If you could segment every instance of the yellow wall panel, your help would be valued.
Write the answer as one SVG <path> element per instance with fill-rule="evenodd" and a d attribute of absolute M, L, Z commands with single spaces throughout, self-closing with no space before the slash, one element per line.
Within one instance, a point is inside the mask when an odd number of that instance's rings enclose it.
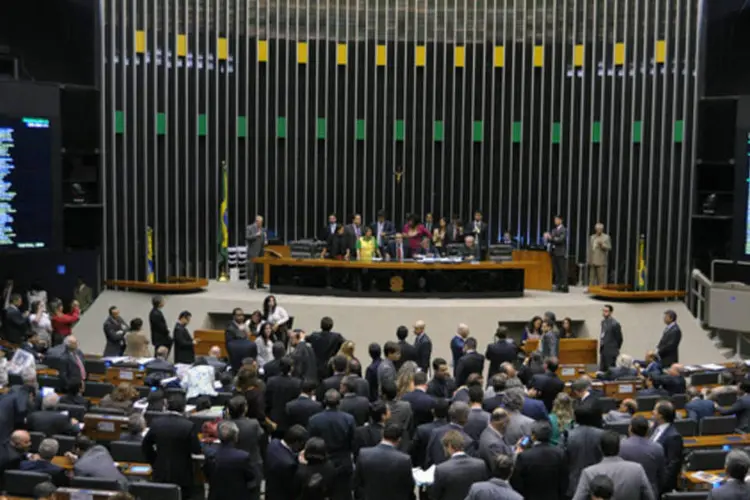
<path fill-rule="evenodd" d="M 308 46 L 307 42 L 299 42 L 297 45 L 297 62 L 300 64 L 307 64 L 308 60 Z"/>
<path fill-rule="evenodd" d="M 146 49 L 146 36 L 145 31 L 139 30 L 135 32 L 135 53 L 145 53 Z"/>
<path fill-rule="evenodd" d="M 217 43 L 217 55 L 219 60 L 228 60 L 228 42 L 226 38 L 218 38 Z"/>
<path fill-rule="evenodd" d="M 655 53 L 654 57 L 656 63 L 662 63 L 666 62 L 666 57 L 667 51 L 666 40 L 657 40 L 655 48 Z"/>
<path fill-rule="evenodd" d="M 625 62 L 626 48 L 624 43 L 616 43 L 614 49 L 614 65 L 623 65 Z"/>
<path fill-rule="evenodd" d="M 504 67 L 505 59 L 505 55 L 504 46 L 495 46 L 494 49 L 494 67 Z"/>
<path fill-rule="evenodd" d="M 583 67 L 585 58 L 585 48 L 583 44 L 578 44 L 574 46 L 573 57 L 573 61 L 574 67 Z"/>
<path fill-rule="evenodd" d="M 542 67 L 544 63 L 544 46 L 535 46 L 533 54 L 533 65 L 536 67 Z"/>
<path fill-rule="evenodd" d="M 454 63 L 456 67 L 463 68 L 465 65 L 465 47 L 461 46 L 457 46 L 454 50 Z"/>
<path fill-rule="evenodd" d="M 337 44 L 337 65 L 347 65 L 347 59 L 348 55 L 347 50 L 347 45 L 343 43 Z"/>
<path fill-rule="evenodd" d="M 420 67 L 424 67 L 426 64 L 426 46 L 415 46 L 415 62 L 416 66 Z"/>
<path fill-rule="evenodd" d="M 257 56 L 259 62 L 268 62 L 269 57 L 268 42 L 265 40 L 258 40 L 257 45 Z"/>
<path fill-rule="evenodd" d="M 386 45 L 377 45 L 376 50 L 376 66 L 387 66 L 387 49 Z"/>

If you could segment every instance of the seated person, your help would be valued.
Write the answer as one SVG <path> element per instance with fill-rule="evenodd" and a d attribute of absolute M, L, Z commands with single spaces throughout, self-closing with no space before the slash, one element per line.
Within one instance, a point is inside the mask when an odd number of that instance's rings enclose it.
<path fill-rule="evenodd" d="M 686 394 L 686 381 L 684 376 L 682 375 L 683 371 L 683 366 L 676 363 L 671 365 L 665 375 L 658 375 L 654 377 L 656 384 L 666 391 L 670 396 L 676 394 Z"/>
<path fill-rule="evenodd" d="M 159 346 L 156 351 L 155 359 L 149 362 L 145 366 L 148 371 L 152 371 L 156 370 L 161 371 L 174 372 L 175 370 L 174 365 L 167 360 L 169 353 L 169 348 L 165 346 Z"/>
<path fill-rule="evenodd" d="M 411 257 L 411 253 L 409 245 L 404 242 L 403 235 L 402 233 L 396 233 L 393 240 L 388 245 L 386 252 L 385 260 L 394 260 L 398 261 L 412 258 Z"/>
<path fill-rule="evenodd" d="M 662 366 L 660 361 L 655 351 L 647 351 L 645 359 L 646 367 L 641 369 L 641 375 L 645 376 L 651 374 L 657 374 L 657 375 L 662 373 Z"/>
<path fill-rule="evenodd" d="M 215 345 L 210 348 L 208 355 L 205 358 L 206 362 L 215 369 L 216 375 L 226 370 L 227 366 L 226 362 L 221 360 L 221 348 Z"/>
<path fill-rule="evenodd" d="M 122 381 L 118 386 L 114 388 L 112 392 L 101 399 L 98 406 L 105 408 L 113 408 L 122 410 L 127 413 L 131 410 L 133 403 L 139 399 L 138 391 L 130 384 Z"/>
<path fill-rule="evenodd" d="M 117 480 L 125 490 L 127 487 L 127 480 L 117 467 L 110 453 L 103 445 L 97 444 L 87 437 L 83 436 L 77 436 L 73 451 L 64 454 L 73 464 L 74 477 L 84 477 L 102 479 Z"/>
<path fill-rule="evenodd" d="M 518 245 L 510 233 L 510 232 L 505 231 L 507 232 L 504 232 L 501 240 L 499 243 L 506 245 L 508 245 L 515 249 L 518 248 Z"/>
<path fill-rule="evenodd" d="M 90 402 L 84 397 L 81 394 L 83 384 L 76 381 L 74 381 L 67 385 L 64 395 L 60 397 L 58 404 L 73 405 L 83 406 L 88 410 L 90 407 Z"/>
<path fill-rule="evenodd" d="M 694 387 L 689 387 L 687 390 L 688 401 L 685 406 L 685 410 L 687 411 L 687 418 L 693 419 L 698 422 L 705 417 L 713 416 L 715 412 L 714 402 L 710 400 L 704 399 L 703 393 Z"/>
<path fill-rule="evenodd" d="M 736 394 L 738 393 L 738 386 L 734 384 L 734 378 L 732 374 L 728 372 L 723 372 L 719 374 L 719 381 L 718 379 L 719 386 L 712 388 L 708 395 L 708 399 L 712 401 L 716 401 L 721 394 L 733 393 Z"/>
<path fill-rule="evenodd" d="M 127 432 L 121 434 L 119 440 L 129 442 L 135 442 L 139 443 L 142 442 L 143 434 L 146 427 L 146 421 L 142 414 L 138 413 L 132 413 L 129 418 Z"/>
<path fill-rule="evenodd" d="M 716 409 L 720 415 L 735 415 L 737 419 L 737 428 L 744 432 L 748 432 L 750 429 L 750 381 L 746 379 L 739 383 L 738 392 L 738 398 L 733 405 L 727 408 L 722 408 L 715 404 Z"/>
<path fill-rule="evenodd" d="M 48 481 L 44 481 L 35 485 L 32 492 L 32 497 L 36 500 L 54 500 L 56 496 L 57 486 L 53 483 Z"/>
<path fill-rule="evenodd" d="M 56 487 L 63 487 L 68 485 L 68 479 L 64 468 L 52 463 L 52 461 L 58 453 L 59 449 L 59 444 L 57 440 L 52 438 L 46 438 L 40 443 L 36 457 L 32 454 L 31 459 L 25 460 L 20 463 L 20 470 L 25 471 L 44 473 L 49 474 L 53 482 Z"/>
<path fill-rule="evenodd" d="M 60 397 L 54 393 L 50 393 L 43 397 L 41 411 L 33 411 L 28 415 L 26 423 L 27 429 L 31 431 L 41 432 L 47 436 L 51 436 L 59 434 L 74 436 L 81 432 L 76 420 L 61 412 L 56 409 Z"/>
<path fill-rule="evenodd" d="M 635 379 L 637 376 L 637 371 L 634 366 L 634 360 L 630 355 L 624 354 L 619 354 L 616 359 L 615 367 L 611 367 L 605 372 L 601 372 L 597 373 L 597 379 L 602 380 L 615 381 L 613 380 Z"/>
<path fill-rule="evenodd" d="M 745 499 L 750 498 L 750 487 L 746 482 L 746 477 L 750 468 L 750 458 L 746 452 L 738 449 L 734 449 L 727 454 L 725 461 L 725 468 L 728 479 L 720 486 L 710 492 L 708 498 L 717 499 Z"/>
<path fill-rule="evenodd" d="M 203 401 L 207 401 L 210 408 L 210 398 L 217 395 L 214 385 L 216 374 L 214 368 L 210 366 L 204 357 L 198 357 L 193 364 L 188 370 L 181 381 L 181 385 L 186 391 L 186 399 L 188 404 L 194 404 L 200 406 L 204 406 Z"/>
<path fill-rule="evenodd" d="M 432 242 L 429 237 L 424 237 L 420 243 L 419 248 L 415 251 L 414 256 L 421 256 L 430 258 L 439 257 L 439 254 L 436 249 L 432 244 Z"/>
<path fill-rule="evenodd" d="M 147 398 L 147 405 L 146 412 L 162 412 L 166 410 L 166 394 L 162 389 L 158 388 L 156 390 L 152 390 L 149 394 Z"/>
<path fill-rule="evenodd" d="M 629 398 L 622 401 L 617 409 L 610 411 L 603 416 L 604 423 L 612 423 L 630 421 L 635 413 L 637 412 L 637 405 L 635 400 Z"/>
<path fill-rule="evenodd" d="M 661 396 L 665 398 L 669 398 L 669 393 L 665 390 L 657 386 L 655 380 L 655 376 L 647 376 L 644 380 L 644 384 L 645 388 L 638 390 L 636 394 L 637 397 L 657 396 Z"/>
<path fill-rule="evenodd" d="M 43 363 L 45 357 L 44 355 L 45 347 L 42 341 L 41 341 L 37 332 L 33 330 L 31 330 L 26 340 L 19 346 L 22 350 L 34 356 L 36 364 Z"/>
<path fill-rule="evenodd" d="M 473 261 L 471 260 L 477 261 L 482 260 L 482 253 L 480 247 L 476 243 L 474 237 L 468 234 L 464 239 L 464 245 L 459 248 L 459 254 L 464 260 Z"/>

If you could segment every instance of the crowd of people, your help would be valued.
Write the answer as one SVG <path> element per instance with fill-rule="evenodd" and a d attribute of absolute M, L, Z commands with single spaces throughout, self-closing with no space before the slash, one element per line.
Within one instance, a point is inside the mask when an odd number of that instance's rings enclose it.
<path fill-rule="evenodd" d="M 119 439 L 140 443 L 143 455 L 152 468 L 152 481 L 179 485 L 183 498 L 202 497 L 204 492 L 195 485 L 193 456 L 202 455 L 209 498 L 318 499 L 432 499 L 436 500 L 535 499 L 654 499 L 681 486 L 684 444 L 674 424 L 678 417 L 671 397 L 686 393 L 688 418 L 701 419 L 716 413 L 736 415 L 741 430 L 750 430 L 750 382 L 741 375 L 725 374 L 724 385 L 708 393 L 691 386 L 677 355 L 681 336 L 674 311 L 664 313 L 665 329 L 658 344 L 642 361 L 620 351 L 624 337 L 611 305 L 604 305 L 600 339 L 600 368 L 593 378 L 583 374 L 567 388 L 558 375 L 560 339 L 575 336 L 570 319 L 558 322 L 553 311 L 532 319 L 517 344 L 502 324 L 484 350 L 467 324 L 460 324 L 450 342 L 450 360 L 435 357 L 425 321 L 397 328 L 394 339 L 367 345 L 368 360 L 357 358 L 357 346 L 335 330 L 331 317 L 321 318 L 319 330 L 310 333 L 290 327 L 290 315 L 271 295 L 260 309 L 247 316 L 237 307 L 225 332 L 225 345 L 210 346 L 208 355 L 196 357 L 188 310 L 180 313 L 172 330 L 163 314 L 164 298 L 155 296 L 149 318 L 151 339 L 142 332 L 143 319 L 124 320 L 113 305 L 103 325 L 106 356 L 144 358 L 147 384 L 154 387 L 144 402 L 137 388 L 123 382 L 96 406 L 129 416 L 128 432 Z M 75 436 L 75 448 L 67 454 L 75 476 L 113 479 L 126 485 L 128 480 L 116 466 L 108 448 L 84 436 L 78 419 L 60 411 L 61 405 L 91 406 L 81 394 L 87 377 L 84 358 L 73 335 L 45 351 L 36 348 L 34 331 L 28 322 L 19 349 L 36 355 L 35 361 L 57 368 L 65 394 L 39 393 L 36 372 L 22 371 L 19 383 L 0 399 L 0 472 L 16 469 L 49 472 L 54 487 L 68 484 L 69 474 L 51 461 L 60 450 L 55 435 Z M 603 394 L 592 384 L 597 380 L 643 380 L 639 395 L 660 395 L 651 415 L 640 415 L 633 399 L 623 400 L 616 409 L 605 410 Z M 734 449 L 726 458 L 727 482 L 712 492 L 713 498 L 749 498 L 750 491 L 743 481 L 750 464 L 747 454 Z M 189 413 L 210 408 L 221 399 L 222 417 L 197 429 Z M 713 396 L 736 389 L 738 399 L 731 407 L 720 407 Z M 628 436 L 624 440 L 607 425 L 629 421 Z M 47 436 L 31 454 L 29 430 Z M 522 349 L 525 342 L 538 340 L 538 350 Z M 143 412 L 153 412 L 147 427 Z"/>

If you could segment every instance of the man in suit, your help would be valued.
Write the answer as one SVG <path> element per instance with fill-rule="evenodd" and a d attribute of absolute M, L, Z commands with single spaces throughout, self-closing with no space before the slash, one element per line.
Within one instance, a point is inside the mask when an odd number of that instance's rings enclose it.
<path fill-rule="evenodd" d="M 247 329 L 245 325 L 245 318 L 244 311 L 240 308 L 234 308 L 232 312 L 232 319 L 225 329 L 225 342 L 228 350 L 228 345 L 232 340 L 245 338 L 246 336 Z"/>
<path fill-rule="evenodd" d="M 508 378 L 505 373 L 498 373 L 494 375 L 490 381 L 490 386 L 485 393 L 485 398 L 483 404 L 483 409 L 491 414 L 496 408 L 504 407 L 505 403 L 505 396 L 504 391 L 506 390 Z"/>
<path fill-rule="evenodd" d="M 344 338 L 341 334 L 331 331 L 334 325 L 333 320 L 329 317 L 322 317 L 320 324 L 320 331 L 314 332 L 305 340 L 310 344 L 315 354 L 318 376 L 318 380 L 322 381 L 326 376 L 328 361 L 337 354 L 341 346 L 344 342 Z"/>
<path fill-rule="evenodd" d="M 281 358 L 279 365 L 280 374 L 272 377 L 268 381 L 266 387 L 265 399 L 266 405 L 266 414 L 277 426 L 276 432 L 279 437 L 283 436 L 287 429 L 290 425 L 287 419 L 286 408 L 287 404 L 297 398 L 301 392 L 301 380 L 290 376 L 292 367 L 292 361 L 290 357 L 286 356 Z"/>
<path fill-rule="evenodd" d="M 631 419 L 629 429 L 629 437 L 623 440 L 620 444 L 619 456 L 625 460 L 640 464 L 644 470 L 655 496 L 659 494 L 664 476 L 665 464 L 665 458 L 663 448 L 658 444 L 651 441 L 646 437 L 649 430 L 649 422 L 644 416 L 636 416 Z"/>
<path fill-rule="evenodd" d="M 410 246 L 404 242 L 402 233 L 395 233 L 393 240 L 389 244 L 386 251 L 386 260 L 392 260 L 399 262 L 412 257 L 411 255 Z"/>
<path fill-rule="evenodd" d="M 536 421 L 548 419 L 548 412 L 543 401 L 535 398 L 539 398 L 539 392 L 534 389 L 530 389 L 528 394 L 524 396 L 524 400 L 521 412 L 524 415 Z"/>
<path fill-rule="evenodd" d="M 523 500 L 523 497 L 511 487 L 509 480 L 512 475 L 514 466 L 514 461 L 511 454 L 495 454 L 493 458 L 492 466 L 489 469 L 492 477 L 488 481 L 476 483 L 472 485 L 465 500 Z"/>
<path fill-rule="evenodd" d="M 505 409 L 508 413 L 509 419 L 504 435 L 505 441 L 509 446 L 515 446 L 522 437 L 530 435 L 534 420 L 521 413 L 523 407 L 525 394 L 522 388 L 510 388 L 505 391 Z"/>
<path fill-rule="evenodd" d="M 475 385 L 468 388 L 470 410 L 467 422 L 463 429 L 474 441 L 478 441 L 483 431 L 487 428 L 490 418 L 490 413 L 483 410 L 482 405 L 484 398 L 484 392 L 481 385 Z"/>
<path fill-rule="evenodd" d="M 432 213 L 427 213 L 424 217 L 424 224 L 425 228 L 431 235 L 433 234 L 433 230 L 436 229 L 434 221 L 434 217 Z"/>
<path fill-rule="evenodd" d="M 611 239 L 609 235 L 604 232 L 604 225 L 598 222 L 595 226 L 595 232 L 590 236 L 589 241 L 587 260 L 589 268 L 589 286 L 608 284 L 607 283 L 608 256 L 611 249 Z"/>
<path fill-rule="evenodd" d="M 227 344 L 227 351 L 230 363 L 233 373 L 237 374 L 242 365 L 244 359 L 251 358 L 256 360 L 258 351 L 257 346 L 248 336 L 248 331 L 239 331 L 238 334 L 243 336 L 239 338 L 232 338 Z"/>
<path fill-rule="evenodd" d="M 189 324 L 192 316 L 189 311 L 184 310 L 179 313 L 178 320 L 173 330 L 174 348 L 175 346 L 174 357 L 175 363 L 192 364 L 195 360 L 195 341 L 189 332 L 187 327 Z"/>
<path fill-rule="evenodd" d="M 122 489 L 126 489 L 128 484 L 127 478 L 123 475 L 117 467 L 109 451 L 102 445 L 96 443 L 87 437 L 80 434 L 76 439 L 72 453 L 67 453 L 66 456 L 73 464 L 73 477 L 85 477 L 99 479 L 113 480 L 118 482 Z"/>
<path fill-rule="evenodd" d="M 584 407 L 599 410 L 599 404 L 600 394 L 591 390 L 591 380 L 587 377 L 583 376 L 576 380 L 571 385 L 570 395 L 574 400 L 574 406 L 578 408 Z"/>
<path fill-rule="evenodd" d="M 565 385 L 563 381 L 557 376 L 556 372 L 559 366 L 557 357 L 551 357 L 545 360 L 545 372 L 542 374 L 537 374 L 532 377 L 530 386 L 536 393 L 536 397 L 544 403 L 547 412 L 551 411 L 555 399 L 557 395 L 564 390 Z"/>
<path fill-rule="evenodd" d="M 106 341 L 103 357 L 122 356 L 125 348 L 125 342 L 124 338 L 129 329 L 127 324 L 121 316 L 117 306 L 110 306 L 109 310 L 109 314 L 103 325 L 103 330 L 105 335 Z"/>
<path fill-rule="evenodd" d="M 59 396 L 53 392 L 43 397 L 41 411 L 33 411 L 28 415 L 26 424 L 29 431 L 41 432 L 47 436 L 64 435 L 75 436 L 81 431 L 76 421 L 67 415 L 56 410 L 56 407 L 59 401 Z"/>
<path fill-rule="evenodd" d="M 425 332 L 425 321 L 419 320 L 414 323 L 414 333 L 415 337 L 414 346 L 417 352 L 417 357 L 416 361 L 419 368 L 425 373 L 429 371 L 432 352 L 432 343 L 430 338 Z"/>
<path fill-rule="evenodd" d="M 630 421 L 637 410 L 637 402 L 633 399 L 628 398 L 621 401 L 618 408 L 611 410 L 602 416 L 605 423 L 613 423 Z"/>
<path fill-rule="evenodd" d="M 456 385 L 454 380 L 450 375 L 450 370 L 447 361 L 442 358 L 435 358 L 432 362 L 433 377 L 428 384 L 426 393 L 436 398 L 451 399 L 456 389 Z"/>
<path fill-rule="evenodd" d="M 299 425 L 293 425 L 286 433 L 283 439 L 273 439 L 269 442 L 265 458 L 266 468 L 265 475 L 266 479 L 265 494 L 265 500 L 287 500 L 294 497 L 294 481 L 290 480 L 295 476 L 298 463 L 297 453 L 303 449 L 308 437 L 307 429 Z"/>
<path fill-rule="evenodd" d="M 394 362 L 394 366 L 397 372 L 406 361 L 412 361 L 416 363 L 417 359 L 417 350 L 415 346 L 407 342 L 409 332 L 407 326 L 402 325 L 397 328 L 396 337 L 397 335 L 398 343 L 400 350 L 400 358 Z"/>
<path fill-rule="evenodd" d="M 45 438 L 39 445 L 37 453 L 38 455 L 38 460 L 25 460 L 20 463 L 19 470 L 26 471 L 44 473 L 49 474 L 56 487 L 65 487 L 69 484 L 65 469 L 52 463 L 52 461 L 58 453 L 59 449 L 59 444 L 57 440 L 50 438 Z"/>
<path fill-rule="evenodd" d="M 664 375 L 658 375 L 654 376 L 655 383 L 666 391 L 670 395 L 681 394 L 685 394 L 687 390 L 685 377 L 682 374 L 684 369 L 682 365 L 678 364 L 672 364 Z"/>
<path fill-rule="evenodd" d="M 446 399 L 439 398 L 435 400 L 435 405 L 433 409 L 433 421 L 416 426 L 411 450 L 412 462 L 415 467 L 427 468 L 426 464 L 427 450 L 432 433 L 435 429 L 443 427 L 448 424 L 448 419 L 450 402 Z"/>
<path fill-rule="evenodd" d="M 166 346 L 170 350 L 172 346 L 172 341 L 165 317 L 162 311 L 165 304 L 163 297 L 159 296 L 152 297 L 152 309 L 149 314 L 149 320 L 151 335 L 151 341 L 155 348 L 162 346 Z"/>
<path fill-rule="evenodd" d="M 477 210 L 474 214 L 474 218 L 469 227 L 469 231 L 474 238 L 475 243 L 480 249 L 486 246 L 487 240 L 487 224 L 482 220 L 483 216 L 481 212 Z"/>
<path fill-rule="evenodd" d="M 575 409 L 575 418 L 576 426 L 569 431 L 567 440 L 564 445 L 566 460 L 569 465 L 569 485 L 567 494 L 570 498 L 574 495 L 581 473 L 585 468 L 600 462 L 602 458 L 600 443 L 602 431 L 600 427 L 601 417 L 598 407 L 588 407 L 584 406 Z"/>
<path fill-rule="evenodd" d="M 466 441 L 460 432 L 456 430 L 449 430 L 442 437 L 440 442 L 448 459 L 436 466 L 431 493 L 432 500 L 464 500 L 474 482 L 485 481 L 488 477 L 486 466 L 482 460 L 466 455 Z"/>
<path fill-rule="evenodd" d="M 675 418 L 675 409 L 671 402 L 667 401 L 660 401 L 655 406 L 653 411 L 654 429 L 651 435 L 650 440 L 661 445 L 664 451 L 665 463 L 664 477 L 659 494 L 666 493 L 677 488 L 680 475 L 683 457 L 683 450 L 684 446 L 682 437 L 673 425 Z"/>
<path fill-rule="evenodd" d="M 738 387 L 738 398 L 729 408 L 721 408 L 716 404 L 717 411 L 722 415 L 736 415 L 737 421 L 737 428 L 745 432 L 750 431 L 750 381 L 746 378 L 741 381 Z"/>
<path fill-rule="evenodd" d="M 255 500 L 259 498 L 260 484 L 260 479 L 251 463 L 250 456 L 246 451 L 235 448 L 239 438 L 239 429 L 233 421 L 223 421 L 218 424 L 218 436 L 221 443 L 218 448 L 206 453 L 204 468 L 209 484 L 208 500 L 241 499 L 250 499 Z"/>
<path fill-rule="evenodd" d="M 470 374 L 474 373 L 483 374 L 484 368 L 484 356 L 476 351 L 477 347 L 477 342 L 475 338 L 470 337 L 465 340 L 464 349 L 464 354 L 459 360 L 456 369 L 456 382 L 459 387 L 465 384 Z"/>
<path fill-rule="evenodd" d="M 568 491 L 568 462 L 562 449 L 549 443 L 552 431 L 549 421 L 538 421 L 533 424 L 529 446 L 525 450 L 519 446 L 517 450 L 515 470 L 511 479 L 511 486 L 526 499 L 562 500 L 566 498 L 566 491 Z"/>
<path fill-rule="evenodd" d="M 13 344 L 20 345 L 27 336 L 30 326 L 28 318 L 29 311 L 21 312 L 20 308 L 22 304 L 23 300 L 21 295 L 17 293 L 11 293 L 9 301 L 9 305 L 5 308 L 3 324 L 4 336 L 5 340 Z"/>
<path fill-rule="evenodd" d="M 326 392 L 331 389 L 340 390 L 341 383 L 346 375 L 345 373 L 348 365 L 348 361 L 346 357 L 342 355 L 335 355 L 332 360 L 332 365 L 334 372 L 332 376 L 325 378 L 317 388 L 316 396 L 318 401 L 323 401 Z"/>
<path fill-rule="evenodd" d="M 362 226 L 362 219 L 361 214 L 353 214 L 351 218 L 351 223 L 345 226 L 345 233 L 347 237 L 348 245 L 352 255 L 356 255 L 357 245 L 358 240 L 364 233 Z"/>
<path fill-rule="evenodd" d="M 507 338 L 508 328 L 499 324 L 495 334 L 495 342 L 488 344 L 485 354 L 485 356 L 489 363 L 488 380 L 500 371 L 500 365 L 505 362 L 513 363 L 517 360 L 518 354 L 518 348 L 515 343 Z"/>
<path fill-rule="evenodd" d="M 664 314 L 664 321 L 666 327 L 656 348 L 658 356 L 663 366 L 670 366 L 679 361 L 678 351 L 681 338 L 681 331 L 676 322 L 677 316 L 673 310 L 667 310 Z"/>
<path fill-rule="evenodd" d="M 78 348 L 78 342 L 76 337 L 71 335 L 64 338 L 64 342 L 65 350 L 58 362 L 58 369 L 60 378 L 63 386 L 74 383 L 80 383 L 86 380 L 86 372 L 84 364 L 84 355 Z"/>
<path fill-rule="evenodd" d="M 750 486 L 744 481 L 750 467 L 750 458 L 746 452 L 736 449 L 734 449 L 727 454 L 725 461 L 725 468 L 728 479 L 724 484 L 710 491 L 708 495 L 707 499 L 712 500 L 738 500 L 750 498 Z"/>
<path fill-rule="evenodd" d="M 292 349 L 291 355 L 293 362 L 293 366 L 292 375 L 303 380 L 317 380 L 317 364 L 314 350 L 311 346 L 305 339 L 305 331 L 296 329 L 289 334 L 289 342 Z"/>
<path fill-rule="evenodd" d="M 168 414 L 152 421 L 149 429 L 142 442 L 142 451 L 145 457 L 152 467 L 152 479 L 157 482 L 174 483 L 181 487 L 183 498 L 191 498 L 194 485 L 192 455 L 203 453 L 193 422 L 183 416 L 186 404 L 184 395 L 179 393 L 169 394 L 167 401 Z"/>
<path fill-rule="evenodd" d="M 601 329 L 599 345 L 600 371 L 605 372 L 609 369 L 614 366 L 623 342 L 621 327 L 618 321 L 612 316 L 613 310 L 613 306 L 606 304 L 602 310 L 602 316 Z"/>
<path fill-rule="evenodd" d="M 263 226 L 263 216 L 257 215 L 253 224 L 249 225 L 246 229 L 247 259 L 247 271 L 248 285 L 250 289 L 260 288 L 264 288 L 263 279 L 263 275 L 264 269 L 262 264 L 256 264 L 252 259 L 263 257 L 264 249 L 267 242 L 267 236 L 265 228 Z"/>
<path fill-rule="evenodd" d="M 261 453 L 261 448 L 265 442 L 265 433 L 258 420 L 247 416 L 247 401 L 244 396 L 238 395 L 231 398 L 227 404 L 225 415 L 230 420 L 237 426 L 239 433 L 238 440 L 236 444 L 237 448 L 248 453 L 250 457 L 250 461 L 255 471 L 255 475 L 258 479 L 258 486 L 263 476 L 263 461 Z"/>
<path fill-rule="evenodd" d="M 370 403 L 368 398 L 357 394 L 357 390 L 355 377 L 351 376 L 347 376 L 342 379 L 340 386 L 340 391 L 343 396 L 339 407 L 340 411 L 348 413 L 354 417 L 357 426 L 363 426 L 368 420 L 370 409 Z"/>
<path fill-rule="evenodd" d="M 451 456 L 446 453 L 445 448 L 442 443 L 442 439 L 445 434 L 450 431 L 457 431 L 463 437 L 465 444 L 463 449 L 473 455 L 478 453 L 476 444 L 473 440 L 463 429 L 468 420 L 469 412 L 469 407 L 466 403 L 460 402 L 453 402 L 448 409 L 449 423 L 443 426 L 433 429 L 428 442 L 426 450 L 425 469 L 432 465 L 437 465 L 446 461 Z"/>
<path fill-rule="evenodd" d="M 559 214 L 554 217 L 554 227 L 548 232 L 544 234 L 544 239 L 548 246 L 552 259 L 554 283 L 554 291 L 568 293 L 567 249 L 567 230 L 563 224 L 562 218 Z"/>
<path fill-rule="evenodd" d="M 395 233 L 395 225 L 388 219 L 385 210 L 380 209 L 377 213 L 377 219 L 370 226 L 373 230 L 374 237 L 375 235 L 377 247 L 382 251 L 386 246 L 389 237 Z"/>
<path fill-rule="evenodd" d="M 379 365 L 377 370 L 378 386 L 378 393 L 382 392 L 382 387 L 387 384 L 396 384 L 397 370 L 395 366 L 401 355 L 400 347 L 398 343 L 389 341 L 384 344 L 383 350 L 385 357 Z"/>
<path fill-rule="evenodd" d="M 263 374 L 262 378 L 266 382 L 271 378 L 281 374 L 281 360 L 286 356 L 286 348 L 283 342 L 277 341 L 272 344 L 272 359 L 263 365 Z M 291 366 L 291 357 L 289 360 Z M 290 372 L 291 374 L 291 367 Z"/>
<path fill-rule="evenodd" d="M 165 346 L 161 346 L 155 350 L 155 358 L 151 361 L 146 364 L 146 369 L 149 371 L 157 371 L 174 372 L 175 368 L 173 364 L 166 360 L 169 354 L 168 348 Z"/>
<path fill-rule="evenodd" d="M 619 354 L 616 359 L 615 365 L 610 367 L 603 373 L 601 372 L 597 373 L 597 379 L 602 380 L 607 380 L 611 381 L 618 380 L 633 380 L 637 378 L 638 372 L 634 365 L 634 360 L 629 354 Z"/>
<path fill-rule="evenodd" d="M 6 441 L 0 444 L 0 488 L 3 482 L 2 478 L 6 470 L 14 470 L 19 468 L 21 463 L 28 458 L 28 453 L 31 446 L 31 439 L 29 433 L 24 430 L 15 430 L 10 434 L 10 438 Z"/>
<path fill-rule="evenodd" d="M 692 419 L 699 423 L 702 418 L 713 416 L 715 412 L 714 401 L 704 399 L 703 394 L 694 387 L 690 386 L 687 390 L 688 401 L 685 406 L 685 410 L 687 411 L 687 418 Z"/>
<path fill-rule="evenodd" d="M 306 428 L 311 417 L 319 412 L 323 411 L 321 404 L 313 399 L 317 383 L 313 380 L 303 380 L 301 387 L 301 391 L 297 399 L 288 402 L 285 409 L 286 413 L 286 420 L 290 427 L 295 425 L 299 425 Z"/>
<path fill-rule="evenodd" d="M 324 241 L 328 241 L 329 237 L 335 234 L 337 228 L 338 222 L 336 214 L 330 214 L 328 217 L 328 223 L 323 227 L 321 232 L 319 236 L 319 240 Z"/>
<path fill-rule="evenodd" d="M 545 319 L 542 324 L 542 335 L 539 344 L 539 351 L 543 358 L 556 357 L 559 352 L 559 333 L 555 331 L 555 325 L 553 321 L 548 319 Z"/>
<path fill-rule="evenodd" d="M 660 396 L 665 398 L 669 398 L 669 393 L 662 388 L 657 386 L 658 375 L 650 375 L 644 378 L 644 388 L 637 391 L 636 396 L 639 397 L 656 396 Z"/>
<path fill-rule="evenodd" d="M 590 466 L 582 471 L 580 478 L 573 500 L 588 500 L 590 496 L 590 482 L 595 476 L 603 475 L 610 478 L 614 484 L 615 498 L 625 500 L 653 500 L 657 498 L 653 491 L 643 467 L 638 463 L 627 461 L 618 456 L 620 445 L 620 437 L 615 431 L 604 431 L 599 439 L 603 457 L 600 463 Z"/>
<path fill-rule="evenodd" d="M 513 456 L 514 451 L 512 447 L 506 443 L 504 435 L 510 419 L 509 414 L 502 408 L 496 408 L 492 413 L 490 417 L 489 424 L 480 435 L 478 448 L 479 450 L 479 457 L 484 460 L 488 470 L 492 473 L 496 462 L 496 457 L 499 455 Z"/>
<path fill-rule="evenodd" d="M 447 243 L 458 243 L 462 242 L 464 232 L 463 225 L 460 220 L 458 215 L 454 214 L 451 218 L 450 222 L 446 228 L 445 239 Z"/>
<path fill-rule="evenodd" d="M 433 411 L 436 401 L 434 397 L 427 394 L 427 376 L 425 372 L 418 372 L 414 374 L 414 390 L 403 395 L 400 400 L 408 402 L 411 406 L 414 417 L 414 425 L 418 426 L 433 421 Z"/>
<path fill-rule="evenodd" d="M 414 498 L 414 482 L 410 460 L 408 455 L 397 450 L 403 431 L 397 424 L 387 424 L 383 431 L 382 441 L 378 445 L 361 449 L 357 461 L 355 481 L 355 488 L 359 493 L 358 498 L 365 500 L 379 500 L 383 499 L 396 500 L 410 500 Z"/>
<path fill-rule="evenodd" d="M 468 235 L 464 237 L 464 244 L 458 248 L 458 255 L 465 261 L 479 261 L 483 260 L 483 253 L 481 248 L 472 235 Z"/>
<path fill-rule="evenodd" d="M 325 394 L 324 399 L 325 411 L 312 416 L 309 421 L 309 427 L 310 437 L 322 438 L 325 442 L 329 457 L 337 471 L 337 479 L 331 496 L 333 500 L 351 499 L 351 491 L 350 487 L 353 470 L 352 454 L 356 425 L 353 417 L 349 414 L 339 410 L 341 397 L 338 391 L 330 388 Z"/>
<path fill-rule="evenodd" d="M 359 451 L 363 449 L 375 446 L 380 443 L 383 437 L 384 426 L 390 418 L 390 410 L 386 403 L 380 400 L 370 404 L 369 421 L 365 424 L 356 428 L 354 438 L 353 451 L 352 455 L 355 463 L 357 462 Z"/>

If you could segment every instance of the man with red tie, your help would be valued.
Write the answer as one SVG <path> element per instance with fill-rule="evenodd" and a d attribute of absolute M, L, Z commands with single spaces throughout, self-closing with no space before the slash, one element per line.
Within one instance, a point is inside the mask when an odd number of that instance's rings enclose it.
<path fill-rule="evenodd" d="M 396 233 L 393 240 L 390 244 L 388 248 L 388 252 L 386 254 L 386 260 L 393 260 L 400 262 L 405 259 L 409 259 L 411 255 L 410 254 L 409 246 L 404 243 L 403 236 L 401 233 Z"/>

